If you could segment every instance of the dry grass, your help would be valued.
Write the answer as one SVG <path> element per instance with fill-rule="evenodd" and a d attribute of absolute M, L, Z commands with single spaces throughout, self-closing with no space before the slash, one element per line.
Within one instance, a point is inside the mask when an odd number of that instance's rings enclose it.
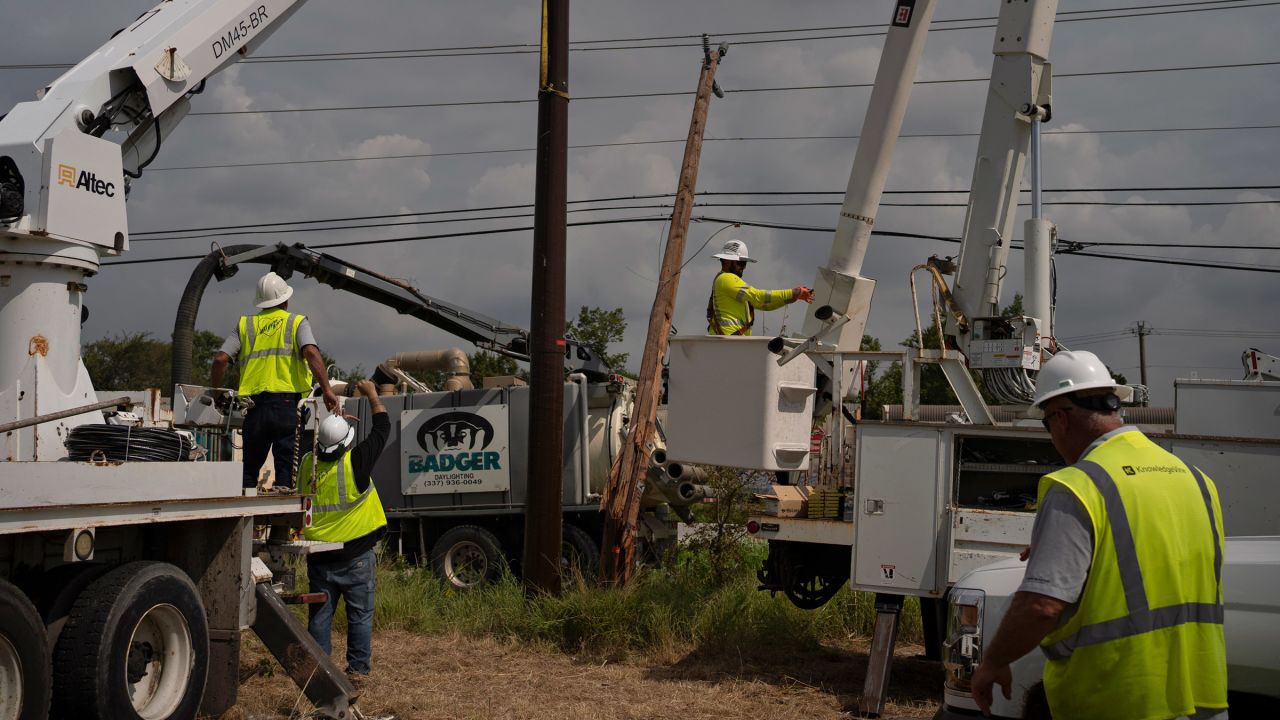
<path fill-rule="evenodd" d="M 772 651 L 768 646 L 735 653 L 664 650 L 647 655 L 616 657 L 565 654 L 551 647 L 454 634 L 432 635 L 384 629 L 375 633 L 373 672 L 359 704 L 365 714 L 394 713 L 403 720 L 521 719 L 592 720 L 667 718 L 698 720 L 714 718 L 836 718 L 857 704 L 866 661 L 866 643 L 809 650 Z M 240 703 L 233 716 L 247 720 L 281 720 L 307 717 L 308 704 L 257 641 L 245 635 Z M 902 646 L 894 666 L 887 716 L 928 717 L 937 708 L 941 689 L 939 664 L 918 660 L 922 647 Z M 342 662 L 340 625 L 335 628 L 335 658 Z"/>

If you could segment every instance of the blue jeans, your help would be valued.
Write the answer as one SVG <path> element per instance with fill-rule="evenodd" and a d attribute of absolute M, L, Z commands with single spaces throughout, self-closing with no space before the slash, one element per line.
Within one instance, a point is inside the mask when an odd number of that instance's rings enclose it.
<path fill-rule="evenodd" d="M 334 563 L 317 563 L 308 558 L 308 571 L 310 592 L 326 592 L 327 601 L 309 605 L 308 632 L 327 654 L 332 653 L 331 628 L 339 597 L 345 598 L 347 617 L 347 673 L 366 674 L 370 672 L 372 626 L 373 622 L 375 581 L 375 552 L 371 549 L 349 561 Z"/>
<path fill-rule="evenodd" d="M 264 463 L 269 451 L 273 457 L 275 473 L 274 486 L 286 488 L 293 486 L 293 459 L 295 444 L 295 433 L 298 422 L 297 405 L 301 395 L 297 393 L 264 393 L 252 395 L 255 405 L 246 414 L 243 425 L 243 488 L 253 488 L 257 486 L 258 474 Z"/>

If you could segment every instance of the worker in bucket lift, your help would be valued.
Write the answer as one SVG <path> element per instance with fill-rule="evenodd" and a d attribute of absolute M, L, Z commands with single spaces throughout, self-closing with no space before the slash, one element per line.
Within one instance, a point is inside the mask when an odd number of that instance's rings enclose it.
<path fill-rule="evenodd" d="M 775 310 L 798 300 L 812 304 L 814 297 L 812 289 L 803 286 L 779 290 L 762 290 L 751 287 L 741 278 L 747 264 L 757 261 L 749 257 L 746 245 L 741 240 L 734 239 L 726 242 L 721 252 L 712 256 L 720 260 L 721 269 L 714 281 L 707 308 L 708 334 L 724 336 L 751 336 L 756 310 Z"/>
<path fill-rule="evenodd" d="M 971 682 L 974 701 L 989 715 L 994 683 L 1009 697 L 1012 679 L 1009 664 L 1039 645 L 1047 659 L 1043 674 L 1045 696 L 1053 718 L 1102 718 L 1226 720 L 1228 714 L 1221 572 L 1224 549 L 1222 511 L 1214 483 L 1199 470 L 1166 451 L 1121 419 L 1119 389 L 1104 364 L 1092 352 L 1062 351 L 1047 361 L 1037 376 L 1035 401 L 1055 448 L 1070 466 L 1040 478 L 1038 506 L 1025 576 L 993 641 L 985 649 Z"/>
<path fill-rule="evenodd" d="M 386 521 L 381 501 L 371 479 L 371 471 L 384 448 L 391 428 L 387 410 L 379 400 L 374 383 L 361 379 L 356 388 L 370 403 L 372 427 L 364 440 L 352 447 L 355 431 L 343 416 L 333 415 L 323 420 L 317 433 L 317 454 L 306 453 L 299 466 L 299 491 L 314 495 L 311 525 L 305 531 L 306 540 L 344 543 L 343 548 L 307 555 L 309 591 L 326 593 L 325 602 L 309 605 L 308 631 L 326 653 L 331 653 L 331 627 L 338 599 L 345 598 L 347 619 L 347 673 L 357 682 L 370 673 L 371 645 L 375 582 L 375 546 L 385 533 Z"/>
<path fill-rule="evenodd" d="M 239 395 L 253 399 L 254 404 L 245 417 L 243 427 L 244 444 L 243 488 L 257 487 L 259 473 L 269 451 L 274 455 L 275 487 L 289 488 L 293 486 L 293 465 L 296 429 L 300 419 L 297 406 L 303 395 L 311 391 L 314 377 L 321 389 L 326 407 L 332 412 L 338 407 L 338 400 L 330 386 L 324 363 L 309 322 L 304 315 L 288 312 L 288 301 L 294 291 L 278 274 L 270 271 L 258 280 L 255 301 L 260 313 L 239 318 L 236 330 L 226 338 L 220 350 L 215 353 L 211 373 L 211 383 L 214 388 L 221 387 L 228 363 L 236 357 L 239 368 Z"/>

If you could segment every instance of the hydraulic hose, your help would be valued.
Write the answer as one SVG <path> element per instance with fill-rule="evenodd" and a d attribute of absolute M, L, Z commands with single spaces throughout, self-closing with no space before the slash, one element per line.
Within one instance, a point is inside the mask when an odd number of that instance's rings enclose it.
<path fill-rule="evenodd" d="M 214 276 L 223 257 L 257 249 L 262 246 L 245 244 L 229 246 L 213 250 L 195 266 L 189 279 L 177 308 L 171 346 L 171 385 L 191 383 L 192 375 L 192 358 L 195 324 L 203 294 L 210 280 Z M 246 262 L 270 264 L 274 256 L 266 255 Z"/>

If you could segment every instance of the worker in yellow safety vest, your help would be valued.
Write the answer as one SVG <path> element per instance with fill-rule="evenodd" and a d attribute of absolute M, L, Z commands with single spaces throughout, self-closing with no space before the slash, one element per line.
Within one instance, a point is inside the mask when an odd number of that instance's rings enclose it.
<path fill-rule="evenodd" d="M 721 261 L 721 269 L 714 281 L 707 308 L 708 334 L 726 336 L 751 336 L 756 310 L 774 310 L 798 300 L 812 304 L 814 298 L 813 291 L 809 288 L 801 286 L 790 289 L 772 290 L 759 290 L 748 285 L 742 277 L 747 264 L 757 261 L 749 257 L 746 244 L 734 238 L 725 243 L 722 252 L 712 255 Z"/>
<path fill-rule="evenodd" d="M 1047 361 L 1037 375 L 1035 400 L 1055 448 L 1070 465 L 1040 479 L 1038 507 L 1024 579 L 971 681 L 974 701 L 989 714 L 994 683 L 1009 697 L 1012 679 L 1009 664 L 1039 645 L 1047 659 L 1042 676 L 1051 715 L 1058 720 L 1113 718 L 1129 720 L 1226 719 L 1227 694 L 1221 575 L 1224 550 L 1222 512 L 1216 487 L 1204 473 L 1161 448 L 1120 418 L 1120 390 L 1104 364 L 1092 352 L 1062 351 Z"/>
<path fill-rule="evenodd" d="M 258 280 L 255 302 L 261 312 L 239 318 L 236 329 L 215 353 L 211 373 L 211 385 L 220 388 L 232 358 L 237 358 L 239 371 L 239 396 L 252 398 L 253 406 L 246 413 L 243 426 L 243 488 L 255 488 L 258 483 L 258 474 L 269 452 L 273 455 L 276 487 L 289 488 L 293 486 L 293 466 L 296 429 L 300 422 L 299 401 L 312 390 L 313 378 L 318 382 L 327 408 L 332 412 L 338 407 L 338 400 L 330 386 L 324 363 L 309 322 L 304 315 L 289 312 L 287 303 L 294 290 L 276 273 L 268 272 Z"/>
<path fill-rule="evenodd" d="M 307 555 L 308 580 L 311 592 L 325 592 L 326 601 L 309 605 L 308 631 L 327 654 L 331 652 L 331 627 L 338 600 L 345 599 L 347 619 L 347 671 L 356 681 L 369 674 L 371 666 L 371 643 L 375 582 L 375 546 L 385 533 L 386 519 L 380 499 L 371 479 L 371 471 L 383 450 L 390 432 L 389 416 L 371 381 L 362 379 L 356 387 L 370 404 L 372 420 L 368 437 L 352 447 L 356 431 L 341 415 L 331 415 L 322 421 L 316 437 L 317 454 L 306 453 L 299 466 L 299 491 L 313 495 L 312 523 L 305 531 L 305 539 L 312 541 L 343 543 L 343 548 Z"/>

